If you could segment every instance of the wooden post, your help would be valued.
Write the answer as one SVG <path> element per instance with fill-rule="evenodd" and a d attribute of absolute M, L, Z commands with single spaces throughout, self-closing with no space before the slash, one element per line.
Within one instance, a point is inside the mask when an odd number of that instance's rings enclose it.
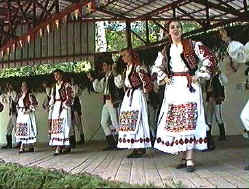
<path fill-rule="evenodd" d="M 126 21 L 126 34 L 127 44 L 127 48 L 132 48 L 131 35 L 131 30 L 130 21 Z"/>
<path fill-rule="evenodd" d="M 146 20 L 146 45 L 150 43 L 149 35 L 149 31 L 148 20 Z"/>

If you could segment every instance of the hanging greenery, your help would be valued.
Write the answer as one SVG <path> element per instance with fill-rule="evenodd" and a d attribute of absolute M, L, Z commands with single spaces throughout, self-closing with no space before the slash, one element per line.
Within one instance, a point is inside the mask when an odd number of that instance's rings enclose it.
<path fill-rule="evenodd" d="M 82 89 L 87 88 L 89 87 L 89 83 L 87 78 L 85 74 L 93 69 L 90 62 L 88 61 L 81 61 L 79 62 L 67 62 L 59 64 L 48 64 L 33 66 L 27 66 L 16 68 L 8 68 L 0 70 L 0 86 L 3 90 L 7 82 L 11 82 L 14 87 L 17 91 L 19 89 L 22 81 L 26 81 L 31 89 L 32 90 L 36 92 L 38 92 L 42 90 L 41 86 L 43 82 L 47 82 L 50 84 L 54 82 L 54 80 L 51 73 L 56 69 L 60 69 L 65 72 L 65 79 L 68 80 L 71 78 L 74 78 L 74 81 L 78 84 L 79 84 Z"/>

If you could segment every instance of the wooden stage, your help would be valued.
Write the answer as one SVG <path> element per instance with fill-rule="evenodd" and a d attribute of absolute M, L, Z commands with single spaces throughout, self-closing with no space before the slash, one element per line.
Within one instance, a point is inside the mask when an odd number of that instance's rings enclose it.
<path fill-rule="evenodd" d="M 116 180 L 133 184 L 153 184 L 159 187 L 171 186 L 172 187 L 197 187 L 214 188 L 218 187 L 227 188 L 249 188 L 249 171 L 243 171 L 244 167 L 249 161 L 249 141 L 240 136 L 229 136 L 227 141 L 223 142 L 216 141 L 216 150 L 209 152 L 199 152 L 195 153 L 196 171 L 192 173 L 187 173 L 185 169 L 176 171 L 175 167 L 179 161 L 178 156 L 163 153 L 153 149 L 148 150 L 145 158 L 131 159 L 127 159 L 125 156 L 131 152 L 129 150 L 107 151 L 100 151 L 105 146 L 104 142 L 97 142 L 78 146 L 69 154 L 54 156 L 50 147 L 40 145 L 36 152 L 19 154 L 16 149 L 4 150 L 0 150 L 0 158 L 7 162 L 17 163 L 26 166 L 30 166 L 41 167 L 51 169 L 62 169 L 73 174 L 87 172 L 93 175 L 97 175 L 105 179 Z"/>

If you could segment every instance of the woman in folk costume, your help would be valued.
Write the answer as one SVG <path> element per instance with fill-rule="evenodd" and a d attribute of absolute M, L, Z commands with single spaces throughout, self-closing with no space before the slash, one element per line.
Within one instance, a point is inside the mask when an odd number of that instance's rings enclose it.
<path fill-rule="evenodd" d="M 181 163 L 176 168 L 186 168 L 187 172 L 194 172 L 193 151 L 194 149 L 201 150 L 207 149 L 207 134 L 208 126 L 205 121 L 202 93 L 200 85 L 198 82 L 199 78 L 209 79 L 216 65 L 215 56 L 200 42 L 196 42 L 189 39 L 182 39 L 182 26 L 180 22 L 174 21 L 169 23 L 170 43 L 159 53 L 154 65 L 154 69 L 157 69 L 157 77 L 158 83 L 162 82 L 166 83 L 164 97 L 158 121 L 157 135 L 154 147 L 164 152 L 175 154 L 182 153 Z M 198 65 L 199 61 L 202 61 L 202 65 Z"/>
<path fill-rule="evenodd" d="M 137 53 L 130 49 L 124 49 L 120 53 L 124 62 L 127 64 L 127 69 L 125 75 L 125 85 L 126 91 L 121 105 L 120 112 L 120 126 L 119 133 L 118 148 L 123 148 L 134 149 L 132 153 L 127 156 L 129 158 L 135 158 L 143 156 L 146 152 L 146 148 L 151 147 L 151 143 L 149 125 L 148 119 L 147 104 L 145 94 L 150 92 L 153 88 L 149 73 L 147 71 L 141 64 Z"/>
<path fill-rule="evenodd" d="M 26 82 L 22 82 L 21 90 L 21 94 L 19 98 L 18 99 L 17 106 L 17 110 L 16 131 L 16 140 L 21 142 L 19 153 L 22 153 L 27 151 L 30 152 L 34 152 L 34 143 L 36 143 L 37 137 L 37 128 L 36 124 L 35 111 L 38 104 L 38 103 L 35 97 L 30 91 Z M 30 147 L 29 148 L 28 150 L 25 149 L 26 145 Z"/>
<path fill-rule="evenodd" d="M 61 153 L 61 152 L 66 153 L 71 151 L 70 140 L 69 135 L 70 129 L 72 125 L 71 115 L 72 97 L 72 88 L 70 84 L 70 83 L 64 81 L 63 76 L 63 72 L 60 70 L 55 70 L 53 73 L 54 78 L 56 82 L 55 86 L 51 89 L 51 95 L 49 105 L 49 122 L 51 130 L 49 131 L 50 135 L 50 140 L 49 145 L 52 146 L 56 147 L 56 149 L 53 155 L 57 155 Z"/>

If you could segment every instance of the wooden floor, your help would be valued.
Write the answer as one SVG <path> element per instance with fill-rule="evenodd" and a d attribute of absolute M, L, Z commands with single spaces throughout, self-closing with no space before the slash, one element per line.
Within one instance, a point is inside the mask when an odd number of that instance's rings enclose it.
<path fill-rule="evenodd" d="M 230 136 L 226 142 L 222 142 L 216 141 L 217 148 L 211 152 L 199 152 L 195 153 L 196 165 L 196 171 L 192 173 L 187 173 L 185 169 L 176 171 L 175 167 L 178 162 L 178 157 L 174 155 L 166 154 L 153 149 L 150 149 L 144 158 L 138 159 L 127 159 L 125 156 L 131 152 L 129 150 L 109 151 L 100 151 L 104 146 L 104 142 L 100 143 L 95 143 L 79 146 L 70 154 L 61 155 L 57 156 L 53 156 L 51 149 L 47 147 L 39 147 L 38 152 L 30 153 L 18 154 L 16 149 L 6 150 L 0 150 L 0 158 L 7 162 L 19 163 L 25 166 L 33 166 L 54 169 L 62 169 L 73 174 L 87 172 L 94 175 L 98 175 L 105 179 L 115 180 L 127 182 L 133 184 L 153 184 L 159 187 L 167 187 L 165 186 L 177 187 L 181 186 L 188 187 L 197 187 L 214 188 L 218 187 L 227 188 L 249 188 L 249 171 L 244 171 L 243 168 L 249 161 L 249 140 L 243 139 L 242 136 Z M 183 184 L 179 185 L 180 181 Z"/>

